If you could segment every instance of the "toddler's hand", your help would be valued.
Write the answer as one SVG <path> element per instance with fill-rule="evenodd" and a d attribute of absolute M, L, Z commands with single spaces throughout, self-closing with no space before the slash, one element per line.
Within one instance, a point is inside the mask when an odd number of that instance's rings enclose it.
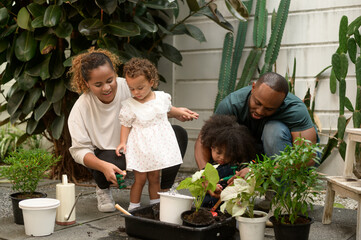
<path fill-rule="evenodd" d="M 119 156 L 121 156 L 122 152 L 124 155 L 126 152 L 126 145 L 124 144 L 119 144 L 115 151 L 116 151 L 116 155 Z"/>

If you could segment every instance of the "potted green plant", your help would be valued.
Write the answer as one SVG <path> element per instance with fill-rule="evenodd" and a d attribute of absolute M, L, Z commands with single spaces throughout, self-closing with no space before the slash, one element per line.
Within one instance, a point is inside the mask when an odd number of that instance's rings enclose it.
<path fill-rule="evenodd" d="M 225 188 L 221 194 L 221 200 L 224 202 L 221 206 L 221 211 L 224 212 L 226 211 L 238 220 L 239 227 L 240 239 L 245 240 L 260 240 L 264 239 L 264 231 L 266 222 L 268 218 L 268 214 L 266 212 L 254 210 L 256 198 L 262 196 L 267 191 L 267 186 L 263 184 L 265 180 L 263 175 L 262 166 L 259 164 L 248 164 L 250 170 L 245 179 L 239 177 L 235 179 L 232 185 Z"/>
<path fill-rule="evenodd" d="M 321 150 L 318 144 L 313 144 L 309 141 L 303 138 L 297 138 L 292 146 L 288 146 L 277 155 L 270 157 L 264 156 L 262 163 L 256 163 L 262 165 L 266 177 L 265 185 L 274 192 L 274 196 L 271 202 L 272 209 L 274 210 L 274 214 L 270 219 L 274 226 L 275 236 L 277 240 L 286 239 L 308 239 L 310 226 L 313 222 L 312 218 L 308 217 L 308 210 L 313 208 L 313 199 L 318 194 L 321 187 L 320 179 L 315 167 L 307 165 L 310 161 L 319 162 L 318 154 Z"/>
<path fill-rule="evenodd" d="M 194 198 L 195 211 L 192 210 L 183 212 L 181 217 L 185 223 L 195 226 L 206 226 L 210 224 L 214 221 L 213 217 L 210 211 L 201 208 L 202 203 L 205 197 L 208 190 L 214 191 L 219 181 L 219 176 L 217 171 L 215 167 L 211 164 L 207 163 L 204 170 L 198 171 L 191 176 L 185 179 L 181 182 L 177 188 L 177 190 L 184 189 L 188 189 Z"/>
<path fill-rule="evenodd" d="M 10 195 L 13 205 L 13 210 L 15 223 L 19 224 L 23 224 L 23 218 L 21 209 L 19 209 L 18 203 L 22 200 L 32 198 L 46 197 L 46 193 L 35 192 L 39 182 L 42 178 L 46 177 L 49 169 L 58 161 L 60 157 L 56 158 L 50 153 L 43 149 L 32 149 L 28 150 L 24 149 L 20 149 L 9 154 L 10 155 L 3 160 L 7 165 L 0 168 L 0 175 L 8 179 L 12 184 L 12 189 L 17 192 Z"/>

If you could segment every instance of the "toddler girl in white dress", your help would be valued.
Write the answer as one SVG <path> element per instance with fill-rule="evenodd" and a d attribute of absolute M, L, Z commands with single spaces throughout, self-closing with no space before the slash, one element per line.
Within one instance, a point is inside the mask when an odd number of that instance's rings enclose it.
<path fill-rule="evenodd" d="M 168 120 L 167 115 L 171 107 L 171 98 L 169 94 L 159 91 L 152 92 L 152 88 L 157 87 L 159 79 L 157 70 L 151 62 L 145 59 L 133 58 L 124 66 L 124 74 L 131 93 L 132 97 L 122 102 L 119 118 L 121 125 L 121 134 L 120 143 L 116 150 L 116 154 L 120 155 L 122 151 L 126 155 L 127 170 L 134 171 L 135 181 L 131 188 L 130 195 L 130 203 L 128 211 L 140 206 L 140 202 L 142 190 L 147 180 L 149 184 L 149 190 L 150 204 L 159 202 L 160 180 L 160 170 L 169 167 L 181 164 L 182 160 L 181 154 L 177 142 L 175 134 Z"/>

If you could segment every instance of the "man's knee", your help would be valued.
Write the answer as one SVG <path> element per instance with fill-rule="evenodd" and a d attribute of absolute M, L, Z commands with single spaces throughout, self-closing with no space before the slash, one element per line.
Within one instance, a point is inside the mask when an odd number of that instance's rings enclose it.
<path fill-rule="evenodd" d="M 279 121 L 270 121 L 265 124 L 262 135 L 262 140 L 264 151 L 266 155 L 271 156 L 275 154 L 278 154 L 280 150 L 281 151 L 288 145 L 292 145 L 292 136 L 290 131 L 288 127 L 283 123 Z"/>

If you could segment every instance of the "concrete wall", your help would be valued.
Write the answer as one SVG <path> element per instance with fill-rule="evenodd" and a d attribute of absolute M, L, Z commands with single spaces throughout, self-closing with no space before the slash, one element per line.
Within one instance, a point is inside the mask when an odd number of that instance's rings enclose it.
<path fill-rule="evenodd" d="M 319 72 L 331 63 L 331 57 L 338 45 L 338 31 L 340 19 L 344 15 L 348 16 L 350 22 L 361 15 L 361 2 L 357 0 L 309 0 L 297 1 L 291 1 L 289 14 L 283 37 L 275 71 L 284 76 L 287 71 L 292 72 L 294 57 L 297 61 L 296 82 L 296 95 L 303 98 L 309 86 L 313 92 L 315 77 Z M 189 132 L 189 144 L 182 169 L 195 169 L 196 165 L 194 161 L 194 142 L 204 121 L 212 114 L 215 99 L 217 92 L 217 84 L 220 66 L 223 42 L 226 31 L 207 18 L 199 17 L 193 17 L 187 22 L 201 28 L 208 42 L 200 43 L 188 36 L 176 36 L 170 41 L 180 50 L 183 56 L 182 66 L 175 65 L 167 66 L 160 65 L 160 73 L 165 72 L 169 81 L 161 87 L 172 93 L 174 106 L 185 106 L 200 113 L 199 120 L 180 124 Z M 328 77 L 331 71 L 327 71 L 320 81 L 316 99 L 316 113 L 322 123 L 321 132 L 321 143 L 326 143 L 329 134 L 337 128 L 338 106 L 338 96 L 330 94 Z M 335 152 L 320 169 L 327 174 L 341 174 L 343 160 L 339 158 L 339 154 Z M 256 0 L 254 0 L 253 10 L 249 21 L 247 37 L 239 72 L 240 77 L 246 57 L 253 46 L 252 36 L 253 32 L 254 11 Z M 347 94 L 354 105 L 355 99 L 355 71 L 351 65 L 347 79 Z M 219 9 L 225 16 L 228 21 L 237 29 L 237 20 L 227 11 L 224 1 L 218 0 L 217 4 Z M 279 1 L 269 0 L 266 7 L 270 13 L 278 7 Z M 185 16 L 188 11 L 187 6 L 182 6 L 181 16 Z M 270 35 L 270 21 L 271 17 L 269 14 L 268 31 L 268 40 Z M 261 67 L 263 66 L 263 59 L 261 59 Z M 346 112 L 347 117 L 351 114 Z"/>

